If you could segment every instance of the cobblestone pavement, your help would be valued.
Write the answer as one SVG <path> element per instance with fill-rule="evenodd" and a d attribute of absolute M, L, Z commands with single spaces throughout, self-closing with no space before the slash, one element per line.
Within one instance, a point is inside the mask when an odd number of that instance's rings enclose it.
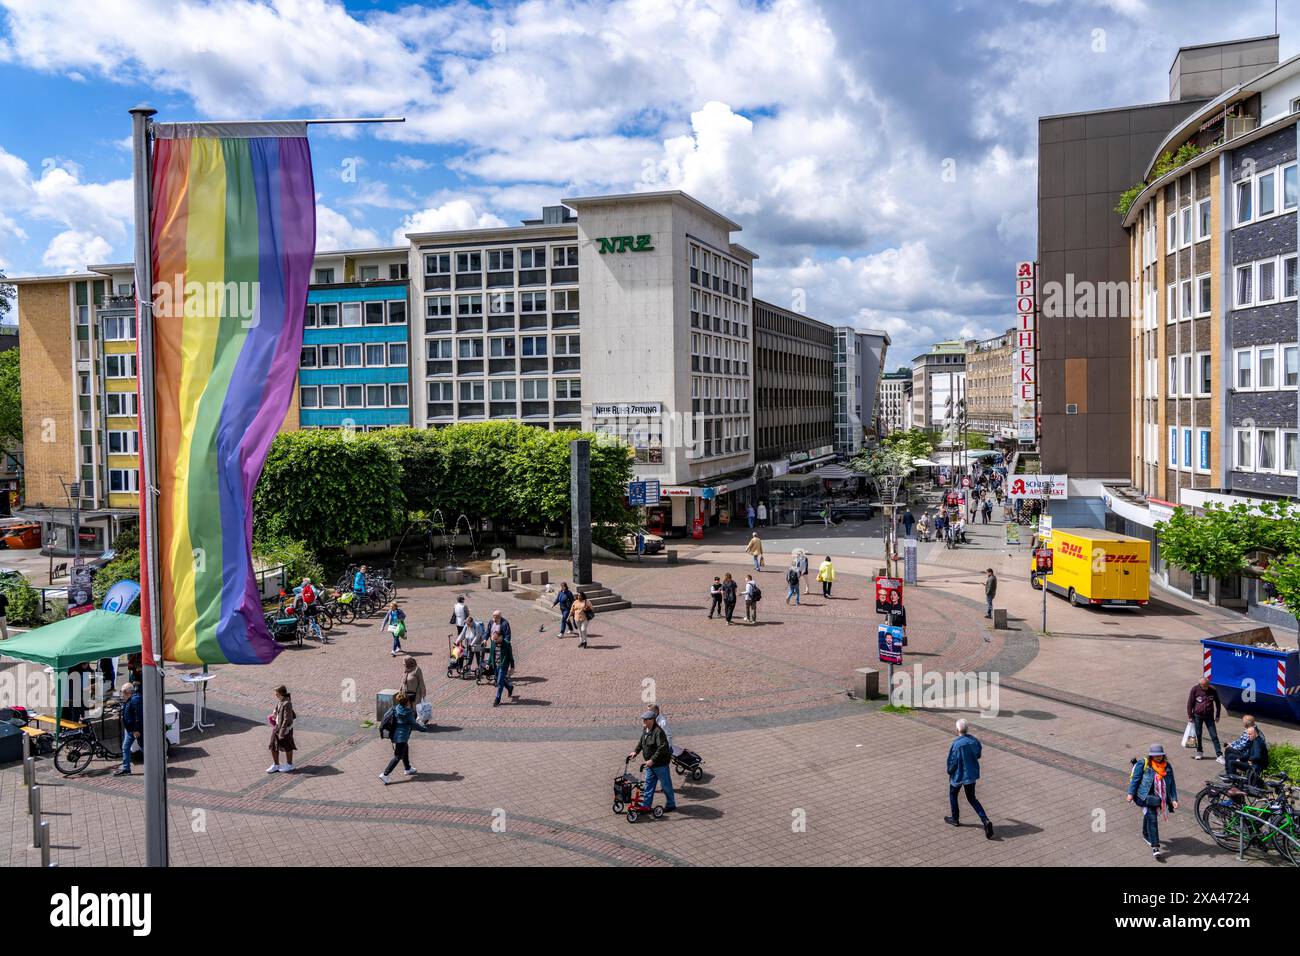
<path fill-rule="evenodd" d="M 1122 801 L 1129 760 L 1157 740 L 1170 748 L 1186 806 L 1217 764 L 1195 763 L 1178 746 L 1186 691 L 1199 673 L 1199 637 L 1234 629 L 1237 619 L 1168 597 L 1141 613 L 1098 612 L 1049 597 L 1049 635 L 1037 633 L 1042 596 L 1028 588 L 1025 551 L 1007 552 L 999 525 L 975 529 L 976 543 L 953 551 L 923 545 L 920 585 L 908 593 L 907 674 L 997 674 L 996 714 L 950 696 L 901 714 L 847 696 L 858 666 L 875 666 L 872 526 L 762 530 L 768 554 L 758 626 L 706 620 L 708 582 L 716 573 L 749 574 L 745 528 L 678 545 L 681 562 L 598 563 L 595 577 L 635 603 L 632 609 L 601 614 L 591 623 L 591 648 L 583 651 L 527 593 L 490 594 L 479 585 L 466 586 L 472 610 L 482 615 L 498 606 L 511 621 L 518 664 L 518 701 L 491 707 L 492 688 L 444 676 L 449 613 L 458 588 L 415 582 L 401 589 L 411 634 L 406 646 L 425 669 L 437 728 L 412 739 L 413 779 L 397 773 L 387 788 L 376 777 L 391 752 L 372 726 L 376 690 L 395 686 L 401 670 L 376 622 L 337 630 L 336 644 L 288 649 L 268 668 L 218 667 L 207 701 L 216 728 L 186 735 L 168 762 L 171 852 L 176 865 L 445 863 L 585 865 L 892 864 L 1162 866 L 1240 864 L 1205 838 L 1187 812 L 1162 823 L 1171 855 L 1155 864 L 1139 836 L 1138 813 Z M 107 761 L 77 778 L 61 778 L 43 758 L 39 776 L 58 863 L 135 866 L 142 862 L 142 777 L 113 778 Z M 705 779 L 678 784 L 680 814 L 631 824 L 611 812 L 611 782 L 639 733 L 638 713 L 653 696 L 668 715 L 675 740 L 705 756 Z M 948 828 L 944 759 L 957 715 L 970 718 L 985 747 L 979 795 L 997 827 L 994 841 L 985 840 L 968 808 L 962 829 Z M 799 607 L 785 606 L 784 565 L 794 545 L 832 554 L 838 571 L 832 599 L 810 594 Z M 270 689 L 288 684 L 299 714 L 297 772 L 266 775 Z M 21 771 L 0 770 L 0 818 L 9 824 L 0 865 L 34 865 Z M 1001 577 L 998 604 L 1011 612 L 1012 628 L 995 632 L 983 618 L 982 570 L 991 565 Z M 190 696 L 174 669 L 168 684 L 188 721 Z M 567 574 L 562 562 L 517 556 L 522 565 Z M 1267 726 L 1268 739 L 1298 739 L 1288 728 Z"/>

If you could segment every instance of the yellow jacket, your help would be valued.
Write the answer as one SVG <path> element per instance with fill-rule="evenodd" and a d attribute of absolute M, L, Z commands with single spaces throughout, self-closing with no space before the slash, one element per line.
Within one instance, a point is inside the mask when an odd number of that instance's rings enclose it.
<path fill-rule="evenodd" d="M 759 555 L 763 554 L 763 546 L 761 540 L 756 537 L 752 537 L 746 548 L 746 552 L 751 555 Z"/>
<path fill-rule="evenodd" d="M 818 582 L 833 582 L 835 574 L 832 562 L 827 560 L 820 563 L 817 578 Z"/>

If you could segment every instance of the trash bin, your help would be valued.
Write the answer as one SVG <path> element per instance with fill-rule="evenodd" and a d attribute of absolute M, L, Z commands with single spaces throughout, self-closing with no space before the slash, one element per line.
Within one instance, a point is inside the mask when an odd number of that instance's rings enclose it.
<path fill-rule="evenodd" d="M 1271 634 L 1267 628 L 1259 628 L 1236 635 L 1225 635 L 1218 639 L 1202 639 L 1203 655 L 1203 674 L 1218 691 L 1226 708 L 1241 713 L 1247 713 L 1300 722 L 1300 649 L 1263 647 L 1258 643 L 1271 641 Z"/>
<path fill-rule="evenodd" d="M 394 699 L 398 691 L 395 689 L 385 689 L 377 692 L 376 697 L 376 721 L 381 721 L 383 718 L 394 705 Z"/>
<path fill-rule="evenodd" d="M 174 703 L 167 701 L 164 706 L 164 727 L 166 740 L 173 745 L 180 746 L 180 711 Z"/>

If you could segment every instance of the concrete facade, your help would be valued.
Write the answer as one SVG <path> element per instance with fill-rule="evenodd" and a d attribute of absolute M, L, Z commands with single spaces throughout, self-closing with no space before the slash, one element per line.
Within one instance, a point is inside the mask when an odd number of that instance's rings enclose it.
<path fill-rule="evenodd" d="M 841 396 L 838 377 L 841 368 L 836 361 L 836 330 L 820 321 L 761 300 L 754 301 L 755 366 L 754 374 L 756 454 L 758 462 L 784 458 L 794 453 L 805 453 L 834 443 L 838 411 L 834 404 Z"/>
<path fill-rule="evenodd" d="M 956 411 L 956 403 L 965 398 L 965 345 L 961 341 L 939 342 L 928 352 L 914 358 L 912 368 L 912 421 L 910 426 L 926 430 L 936 430 L 944 427 L 946 415 Z"/>
<path fill-rule="evenodd" d="M 878 403 L 879 407 L 878 420 L 882 435 L 907 429 L 910 416 L 912 371 L 904 366 L 894 371 L 881 374 Z"/>

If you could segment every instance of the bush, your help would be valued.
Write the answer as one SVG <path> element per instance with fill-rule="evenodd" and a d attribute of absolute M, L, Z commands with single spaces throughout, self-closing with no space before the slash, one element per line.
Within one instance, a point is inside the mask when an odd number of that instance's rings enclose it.
<path fill-rule="evenodd" d="M 3 588 L 8 600 L 8 608 L 7 615 L 9 622 L 17 625 L 35 627 L 44 623 L 41 612 L 41 601 L 39 593 L 24 579 L 14 579 L 5 582 Z"/>
<path fill-rule="evenodd" d="M 96 607 L 101 607 L 106 594 L 113 585 L 122 580 L 130 580 L 139 583 L 141 579 L 140 572 L 140 556 L 138 551 L 130 550 L 119 554 L 95 574 L 92 585 L 92 593 Z"/>
<path fill-rule="evenodd" d="M 1269 761 L 1267 774 L 1274 776 L 1284 771 L 1293 781 L 1300 780 L 1300 747 L 1285 743 L 1281 743 L 1269 746 Z"/>
<path fill-rule="evenodd" d="M 287 584 L 291 588 L 301 581 L 303 577 L 309 577 L 319 585 L 325 581 L 325 572 L 316 555 L 304 542 L 280 538 L 261 542 L 255 545 L 254 552 L 256 556 L 271 565 L 281 564 L 285 567 Z"/>

